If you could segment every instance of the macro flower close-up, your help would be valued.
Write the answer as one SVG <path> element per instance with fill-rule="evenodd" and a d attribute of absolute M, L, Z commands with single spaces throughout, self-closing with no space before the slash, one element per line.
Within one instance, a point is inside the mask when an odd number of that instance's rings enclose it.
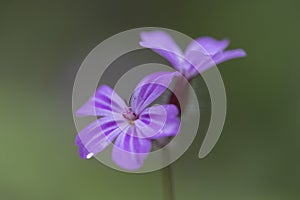
<path fill-rule="evenodd" d="M 180 123 L 178 116 L 178 110 L 176 106 L 169 104 L 148 106 L 160 96 L 166 89 L 171 82 L 176 73 L 172 72 L 157 72 L 146 77 L 139 83 L 134 91 L 130 101 L 130 106 L 126 104 L 110 86 L 102 85 L 90 99 L 88 102 L 78 109 L 77 116 L 98 116 L 100 118 L 90 124 L 82 130 L 77 135 L 75 144 L 78 146 L 78 151 L 81 158 L 86 159 L 93 157 L 104 149 L 115 140 L 112 154 L 112 158 L 115 163 L 121 167 L 128 170 L 134 170 L 140 168 L 152 148 L 151 140 L 177 135 Z"/>
<path fill-rule="evenodd" d="M 217 40 L 208 36 L 198 38 L 194 40 L 189 44 L 184 52 L 180 48 L 173 39 L 167 32 L 161 31 L 155 31 L 143 32 L 140 34 L 141 38 L 140 45 L 146 48 L 149 48 L 156 52 L 168 60 L 176 70 L 183 74 L 188 80 L 199 74 L 212 67 L 228 60 L 243 57 L 247 55 L 243 49 L 225 50 L 229 44 L 229 39 Z"/>
<path fill-rule="evenodd" d="M 300 178 L 300 126 L 299 122 L 300 110 L 299 58 L 300 46 L 300 0 L 253 1 L 219 0 L 126 1 L 122 0 L 106 1 L 61 0 L 57 1 L 46 1 L 2 0 L 0 4 L 0 67 L 1 112 L 0 141 L 0 200 L 199 200 L 300 200 L 299 182 Z"/>

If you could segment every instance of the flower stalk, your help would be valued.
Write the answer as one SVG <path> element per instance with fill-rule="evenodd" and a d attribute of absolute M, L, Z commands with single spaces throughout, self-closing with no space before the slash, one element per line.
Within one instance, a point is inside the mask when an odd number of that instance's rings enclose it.
<path fill-rule="evenodd" d="M 168 166 L 162 169 L 163 184 L 164 198 L 162 199 L 167 200 L 175 200 L 174 196 L 173 185 L 172 169 L 171 165 Z"/>

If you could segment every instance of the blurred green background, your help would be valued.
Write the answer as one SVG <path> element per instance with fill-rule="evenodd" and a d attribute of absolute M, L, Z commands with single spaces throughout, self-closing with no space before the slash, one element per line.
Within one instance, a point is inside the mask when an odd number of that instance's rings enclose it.
<path fill-rule="evenodd" d="M 272 200 L 283 199 L 296 200 L 300 199 L 299 116 L 300 109 L 299 78 L 299 70 L 300 0 L 264 0 L 242 1 L 233 0 L 151 1 L 39 1 L 0 1 L 0 87 L 1 91 L 0 106 L 1 110 L 0 125 L 1 134 L 0 143 L 0 199 L 9 200 L 71 199 L 75 200 L 88 199 L 158 200 L 162 199 L 161 171 L 145 174 L 127 174 L 105 167 L 96 160 L 83 161 L 79 158 L 74 142 L 76 131 L 73 123 L 71 107 L 71 97 L 72 87 L 76 72 L 86 55 L 99 43 L 112 35 L 131 28 L 150 26 L 164 27 L 176 30 L 193 37 L 208 35 L 221 39 L 227 37 L 231 39 L 230 48 L 244 48 L 248 54 L 247 58 L 230 61 L 219 65 L 227 91 L 228 101 L 228 110 L 226 123 L 221 138 L 211 154 L 203 160 L 199 160 L 197 156 L 201 143 L 202 134 L 194 141 L 193 145 L 173 166 L 175 195 L 177 200 L 195 199 L 216 200 L 222 199 L 235 200 Z"/>

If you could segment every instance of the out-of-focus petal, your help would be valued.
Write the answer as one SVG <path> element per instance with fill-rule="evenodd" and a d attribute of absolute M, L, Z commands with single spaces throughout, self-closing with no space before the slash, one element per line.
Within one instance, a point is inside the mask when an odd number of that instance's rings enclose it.
<path fill-rule="evenodd" d="M 211 67 L 215 65 L 215 63 L 212 57 L 214 55 L 218 53 L 223 51 L 229 44 L 229 40 L 227 39 L 220 40 L 220 41 L 215 39 L 211 37 L 205 36 L 206 37 L 201 37 L 194 40 L 190 43 L 186 49 L 185 54 L 184 75 L 188 78 L 190 78 L 200 73 L 201 73 L 207 69 L 207 66 Z"/>
<path fill-rule="evenodd" d="M 130 102 L 132 109 L 135 114 L 139 114 L 150 104 L 155 100 L 164 92 L 171 82 L 174 76 L 177 75 L 177 72 L 158 72 L 147 76 L 139 83 L 135 89 L 131 98 Z"/>
<path fill-rule="evenodd" d="M 247 56 L 246 55 L 245 51 L 241 49 L 236 49 L 234 50 L 228 50 L 224 52 L 220 52 L 212 56 L 210 55 L 206 55 L 201 52 L 197 51 L 191 51 L 187 52 L 187 59 L 185 59 L 191 63 L 187 69 L 185 75 L 188 78 L 190 78 L 209 69 L 210 68 L 228 60 L 243 57 Z"/>
<path fill-rule="evenodd" d="M 224 51 L 222 50 L 226 49 L 229 44 L 229 40 L 227 39 L 220 40 L 220 41 L 208 36 L 204 36 L 206 37 L 201 37 L 194 40 L 190 43 L 186 49 L 185 54 L 185 55 L 190 51 L 198 51 L 203 52 L 203 49 L 209 55 L 214 55 L 219 52 Z"/>
<path fill-rule="evenodd" d="M 242 49 L 236 49 L 232 50 L 228 50 L 224 52 L 221 52 L 213 56 L 213 60 L 214 60 L 216 64 L 219 64 L 228 60 L 234 59 L 236 58 L 245 57 L 246 55 L 245 51 Z"/>
<path fill-rule="evenodd" d="M 194 76 L 198 74 L 199 74 L 205 70 L 205 65 L 206 67 L 209 63 L 209 66 L 214 66 L 215 64 L 215 63 L 212 57 L 204 52 L 203 51 L 191 50 L 186 52 L 186 62 L 184 73 L 183 73 L 185 77 L 186 77 L 189 79 Z"/>
<path fill-rule="evenodd" d="M 104 117 L 97 120 L 93 122 L 86 127 L 78 133 L 75 144 L 78 146 L 78 150 L 81 158 L 86 159 L 84 158 L 89 158 L 95 155 L 100 152 L 110 144 L 116 137 L 118 135 L 129 126 L 127 122 L 120 116 L 119 120 L 115 117 Z"/>
<path fill-rule="evenodd" d="M 76 115 L 79 116 L 109 116 L 113 114 L 111 113 L 123 113 L 126 109 L 127 107 L 125 103 L 118 95 L 113 89 L 106 85 L 102 85 L 88 101 L 81 107 L 77 110 Z"/>
<path fill-rule="evenodd" d="M 138 169 L 143 165 L 144 161 L 147 157 L 151 149 L 151 141 L 147 139 L 138 138 L 131 135 L 135 135 L 135 133 L 123 133 L 118 136 L 118 137 L 115 142 L 112 153 L 112 158 L 115 163 L 119 166 L 125 169 L 130 170 L 134 170 Z M 137 129 L 132 128 L 129 128 L 128 131 L 134 131 Z"/>
<path fill-rule="evenodd" d="M 178 46 L 171 36 L 167 33 L 162 31 L 152 31 L 148 32 L 143 32 L 140 34 L 141 40 L 140 45 L 146 48 L 150 48 L 151 49 L 168 60 L 172 65 L 175 68 L 179 71 L 180 71 L 180 66 L 184 57 L 182 51 Z"/>

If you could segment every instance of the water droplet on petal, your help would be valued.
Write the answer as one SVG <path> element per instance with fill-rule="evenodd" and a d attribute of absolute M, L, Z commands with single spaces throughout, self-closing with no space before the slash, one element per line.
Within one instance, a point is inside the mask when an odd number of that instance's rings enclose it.
<path fill-rule="evenodd" d="M 93 157 L 94 154 L 93 153 L 89 153 L 86 157 L 87 159 L 91 159 L 89 158 Z"/>

